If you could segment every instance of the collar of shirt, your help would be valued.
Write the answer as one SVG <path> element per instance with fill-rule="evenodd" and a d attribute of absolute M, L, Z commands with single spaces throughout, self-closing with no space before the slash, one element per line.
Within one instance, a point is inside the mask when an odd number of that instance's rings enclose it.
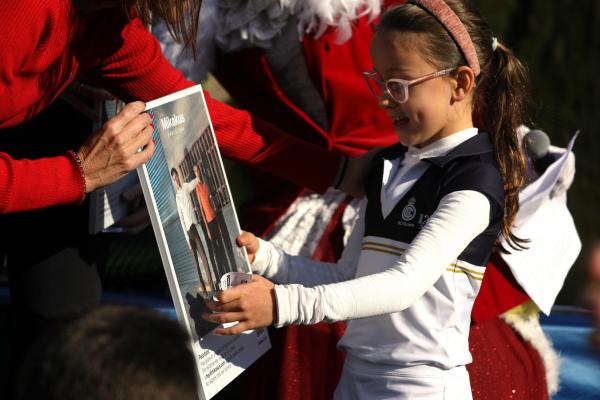
<path fill-rule="evenodd" d="M 478 128 L 468 128 L 442 138 L 421 148 L 413 147 L 409 147 L 404 157 L 415 157 L 419 159 L 439 157 L 447 154 L 457 146 L 478 134 Z"/>
<path fill-rule="evenodd" d="M 423 162 L 427 159 L 434 159 L 445 156 L 462 143 L 474 137 L 478 134 L 478 128 L 468 128 L 447 136 L 421 148 L 413 147 L 409 147 L 404 154 L 404 157 L 398 157 L 391 160 L 384 158 L 383 163 L 383 170 L 381 196 L 382 213 L 385 218 L 390 213 L 397 203 L 423 174 L 430 164 Z"/>
<path fill-rule="evenodd" d="M 477 135 L 479 129 L 475 128 L 467 128 L 436 141 L 422 148 L 413 147 L 409 147 L 405 150 L 403 159 L 398 158 L 390 159 L 384 158 L 383 176 L 382 179 L 384 187 L 393 180 L 395 174 L 396 176 L 399 168 L 410 168 L 424 159 L 435 158 L 444 156 L 460 144 Z"/>

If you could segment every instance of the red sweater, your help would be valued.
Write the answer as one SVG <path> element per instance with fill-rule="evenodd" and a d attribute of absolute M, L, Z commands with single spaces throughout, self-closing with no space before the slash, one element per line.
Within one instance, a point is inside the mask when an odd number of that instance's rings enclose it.
<path fill-rule="evenodd" d="M 148 101 L 191 86 L 192 82 L 188 81 L 164 59 L 158 43 L 137 19 L 129 21 L 115 9 L 100 10 L 81 19 L 75 14 L 70 0 L 1 0 L 0 9 L 0 129 L 17 125 L 36 115 L 56 99 L 77 74 L 81 74 L 125 101 L 141 100 Z M 290 137 L 268 123 L 212 99 L 206 93 L 206 99 L 219 145 L 224 156 L 253 165 L 319 191 L 323 191 L 334 178 L 341 157 L 324 149 Z M 29 210 L 57 205 L 77 203 L 82 197 L 82 179 L 77 166 L 69 155 L 32 160 L 15 160 L 5 153 L 0 152 L 0 213 Z"/>

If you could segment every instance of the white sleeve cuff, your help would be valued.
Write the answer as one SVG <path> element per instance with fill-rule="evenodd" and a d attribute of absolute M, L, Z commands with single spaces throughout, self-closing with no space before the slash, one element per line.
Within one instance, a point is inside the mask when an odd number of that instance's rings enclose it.
<path fill-rule="evenodd" d="M 271 259 L 271 253 L 269 247 L 273 247 L 270 243 L 258 238 L 259 244 L 258 250 L 255 255 L 254 261 L 251 265 L 253 272 L 257 274 L 263 275 L 269 266 Z"/>
<path fill-rule="evenodd" d="M 275 293 L 277 312 L 277 320 L 274 324 L 275 327 L 282 327 L 290 324 L 297 320 L 297 315 L 293 315 L 293 310 L 298 310 L 299 297 L 297 295 L 297 291 L 290 290 L 289 286 L 299 286 L 297 285 L 275 285 L 274 289 Z"/>

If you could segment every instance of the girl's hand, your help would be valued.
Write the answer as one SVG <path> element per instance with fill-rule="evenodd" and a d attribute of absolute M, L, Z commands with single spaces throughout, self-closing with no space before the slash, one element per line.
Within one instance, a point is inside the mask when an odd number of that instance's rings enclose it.
<path fill-rule="evenodd" d="M 241 247 L 245 247 L 248 255 L 248 259 L 251 265 L 254 262 L 255 256 L 259 248 L 259 242 L 255 235 L 249 232 L 243 231 L 237 238 L 237 244 Z"/>
<path fill-rule="evenodd" d="M 258 328 L 266 327 L 273 324 L 276 319 L 276 306 L 274 290 L 274 284 L 261 276 L 253 275 L 250 283 L 242 284 L 218 293 L 216 296 L 218 302 L 211 300 L 205 300 L 206 306 L 216 313 L 203 313 L 202 318 L 210 322 L 219 324 L 229 322 L 239 321 L 239 323 L 228 328 L 217 328 L 212 332 L 217 335 L 235 335 L 247 330 Z"/>
<path fill-rule="evenodd" d="M 155 148 L 152 138 L 153 128 L 151 124 L 152 117 L 148 113 L 143 113 L 146 105 L 142 102 L 134 102 L 128 104 L 115 116 L 105 123 L 101 129 L 91 135 L 80 148 L 77 153 L 82 162 L 86 186 L 86 193 L 112 183 L 150 159 Z"/>

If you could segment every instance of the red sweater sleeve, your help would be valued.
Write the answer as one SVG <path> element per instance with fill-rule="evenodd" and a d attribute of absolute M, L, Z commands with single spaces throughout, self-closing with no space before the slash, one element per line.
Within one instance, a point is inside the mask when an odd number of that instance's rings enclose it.
<path fill-rule="evenodd" d="M 66 42 L 53 40 L 40 40 L 36 43 L 24 44 L 24 48 L 1 49 L 10 54 L 41 46 L 49 52 L 75 52 L 81 72 L 100 85 L 126 101 L 138 100 L 147 101 L 166 95 L 193 85 L 163 57 L 159 44 L 137 18 L 129 21 L 111 10 L 98 13 L 83 22 L 86 28 L 73 46 L 66 46 Z M 206 95 L 208 106 L 219 145 L 224 156 L 252 165 L 318 191 L 324 191 L 333 180 L 341 157 L 315 145 L 297 140 L 263 121 L 253 118 L 246 112 L 240 111 L 212 99 Z M 0 153 L 0 213 L 13 212 L 76 203 L 81 199 L 83 183 L 78 168 L 68 155 L 34 160 L 15 160 L 7 154 Z M 65 26 L 47 23 L 43 20 L 34 18 L 44 26 L 46 36 L 53 38 L 57 31 L 66 31 Z M 32 98 L 32 104 L 47 94 L 35 92 L 37 78 L 33 77 L 28 83 L 29 91 L 21 90 Z M 57 83 L 55 88 L 62 88 L 73 78 L 70 72 Z M 39 59 L 29 59 L 28 64 L 45 61 L 53 59 L 45 56 Z M 15 107 L 10 110 L 2 110 L 1 119 L 5 121 Z M 21 13 L 25 12 L 24 7 L 14 5 Z M 120 26 L 120 35 L 112 33 Z M 52 10 L 60 15 L 62 9 Z M 31 10 L 45 10 L 40 6 Z M 0 87 L 6 81 L 0 80 Z M 61 59 L 70 59 L 67 55 Z"/>
<path fill-rule="evenodd" d="M 5 153 L 0 153 L 0 213 L 14 212 L 38 209 L 51 206 L 74 204 L 82 200 L 83 192 L 83 179 L 79 168 L 74 159 L 70 155 L 32 160 L 15 160 Z"/>
<path fill-rule="evenodd" d="M 331 184 L 337 172 L 341 156 L 315 145 L 295 138 L 285 133 L 274 126 L 241 110 L 236 109 L 211 98 L 209 94 L 205 93 L 207 104 L 219 146 L 223 156 L 245 163 L 287 179 L 297 184 L 322 192 Z M 128 101 L 137 100 L 148 101 L 188 87 L 194 84 L 184 78 L 181 72 L 172 67 L 162 55 L 159 43 L 141 23 L 139 19 L 134 19 L 125 26 L 122 32 L 122 46 L 96 70 L 94 79 L 120 97 Z"/>

